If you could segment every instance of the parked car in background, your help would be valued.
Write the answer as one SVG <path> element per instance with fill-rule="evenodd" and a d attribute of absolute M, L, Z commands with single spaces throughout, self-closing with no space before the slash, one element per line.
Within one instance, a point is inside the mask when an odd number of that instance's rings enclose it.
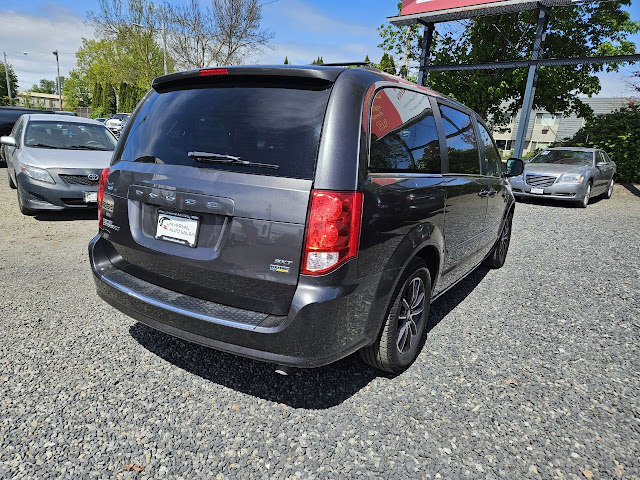
<path fill-rule="evenodd" d="M 93 120 L 62 115 L 24 114 L 16 123 L 10 135 L 0 137 L 7 162 L 8 181 L 11 188 L 17 188 L 18 205 L 23 214 L 30 215 L 42 210 L 60 210 L 66 208 L 95 207 L 97 200 L 97 192 L 99 173 L 108 165 L 117 141 L 113 134 L 102 124 Z"/>
<path fill-rule="evenodd" d="M 129 115 L 131 114 L 127 113 L 116 113 L 116 114 L 112 116 L 112 117 L 105 121 L 105 125 L 113 131 L 119 131 L 119 129 L 121 129 L 122 120 Z"/>
<path fill-rule="evenodd" d="M 6 136 L 10 134 L 16 122 L 20 117 L 22 115 L 26 113 L 34 113 L 49 114 L 52 112 L 43 111 L 36 109 L 19 107 L 9 106 L 0 106 L 0 136 Z M 4 155 L 2 146 L 0 144 L 0 163 L 4 163 Z"/>
<path fill-rule="evenodd" d="M 76 116 L 78 115 L 75 112 L 71 111 L 55 111 L 52 113 L 59 115 Z"/>
<path fill-rule="evenodd" d="M 122 131 L 125 127 L 130 118 L 130 115 L 127 115 L 121 119 L 120 124 L 114 127 L 110 128 L 113 134 L 117 136 L 115 137 L 119 137 Z"/>
<path fill-rule="evenodd" d="M 557 147 L 544 150 L 534 157 L 526 164 L 522 175 L 510 178 L 513 194 L 517 197 L 532 197 L 571 201 L 586 209 L 591 197 L 601 195 L 610 198 L 613 192 L 614 178 L 616 171 L 616 165 L 603 150 L 591 148 L 567 147 Z"/>
<path fill-rule="evenodd" d="M 106 122 L 107 118 L 102 118 L 102 117 L 100 118 L 95 118 L 94 120 L 98 121 L 99 122 L 104 124 Z"/>
<path fill-rule="evenodd" d="M 206 69 L 167 75 L 154 80 L 152 93 L 139 105 L 115 151 L 110 168 L 102 173 L 99 191 L 99 233 L 88 246 L 98 294 L 116 308 L 161 331 L 211 347 L 284 366 L 313 367 L 327 364 L 359 350 L 364 361 L 382 370 L 397 373 L 408 367 L 419 353 L 432 300 L 446 292 L 483 262 L 494 269 L 504 264 L 509 244 L 514 203 L 490 130 L 477 114 L 451 99 L 373 68 L 305 67 L 241 67 Z M 510 160 L 510 174 L 522 173 L 522 160 Z"/>

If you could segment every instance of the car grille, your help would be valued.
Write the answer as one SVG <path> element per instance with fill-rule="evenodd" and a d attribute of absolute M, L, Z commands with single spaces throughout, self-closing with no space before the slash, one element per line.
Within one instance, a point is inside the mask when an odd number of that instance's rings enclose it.
<path fill-rule="evenodd" d="M 88 179 L 87 175 L 80 175 L 60 174 L 59 177 L 68 184 L 72 185 L 76 185 L 97 186 L 98 184 L 98 180 L 92 180 Z"/>
<path fill-rule="evenodd" d="M 554 184 L 557 178 L 556 176 L 548 176 L 542 175 L 526 174 L 526 184 L 536 187 L 548 187 Z"/>

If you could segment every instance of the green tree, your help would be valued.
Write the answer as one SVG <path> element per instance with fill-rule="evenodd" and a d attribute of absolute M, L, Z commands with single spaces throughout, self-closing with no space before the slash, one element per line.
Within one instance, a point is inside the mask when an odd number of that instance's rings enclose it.
<path fill-rule="evenodd" d="M 579 146 L 600 148 L 607 152 L 616 163 L 618 176 L 622 182 L 640 182 L 640 103 L 635 103 L 608 114 L 589 117 L 586 122 L 584 127 L 571 138 L 562 143 L 568 146 Z"/>
<path fill-rule="evenodd" d="M 322 65 L 324 64 L 323 57 L 319 56 L 312 62 L 312 65 Z"/>
<path fill-rule="evenodd" d="M 386 52 L 384 52 L 380 62 L 376 67 L 387 73 L 394 75 L 396 74 L 396 66 L 393 57 Z"/>
<path fill-rule="evenodd" d="M 289 57 L 285 56 L 284 64 L 287 65 L 289 64 L 288 58 Z"/>
<path fill-rule="evenodd" d="M 631 19 L 629 13 L 621 8 L 630 5 L 630 0 L 596 1 L 591 0 L 574 5 L 552 8 L 542 58 L 579 57 L 635 53 L 635 45 L 627 37 L 640 30 L 640 23 Z M 458 36 L 446 31 L 435 37 L 432 59 L 434 64 L 464 64 L 525 59 L 531 57 L 538 10 L 473 19 L 466 22 L 462 34 Z M 527 68 L 518 69 L 435 72 L 428 73 L 427 85 L 464 103 L 485 117 L 493 117 L 498 124 L 504 117 L 504 104 L 508 112 L 515 113 L 521 107 L 527 75 Z M 541 67 L 533 107 L 555 113 L 567 114 L 574 111 L 581 117 L 589 115 L 590 109 L 577 95 L 592 95 L 600 92 L 600 83 L 595 73 L 602 71 L 616 71 L 619 65 L 588 64 L 584 65 L 553 66 Z"/>
<path fill-rule="evenodd" d="M 378 47 L 391 54 L 390 56 L 395 56 L 402 59 L 402 65 L 399 72 L 401 76 L 406 77 L 409 73 L 410 62 L 416 62 L 420 59 L 422 36 L 422 25 L 416 24 L 400 28 L 390 24 L 385 25 L 383 24 L 377 30 L 382 40 Z M 398 12 L 400 12 L 402 2 L 398 2 L 397 5 Z"/>
<path fill-rule="evenodd" d="M 79 70 L 75 69 L 70 72 L 69 77 L 63 84 L 63 89 L 62 94 L 67 108 L 86 107 L 91 105 L 92 95 L 92 90 L 86 76 L 83 76 Z"/>
<path fill-rule="evenodd" d="M 0 105 L 9 105 L 9 98 L 7 88 L 6 80 L 5 67 L 4 63 L 0 63 Z M 14 70 L 11 64 L 8 64 L 8 69 L 10 85 L 12 96 L 14 103 L 17 97 L 18 89 L 18 80 Z"/>
<path fill-rule="evenodd" d="M 364 60 L 364 62 L 368 63 L 372 63 L 371 62 L 369 58 L 368 55 L 367 55 Z"/>
<path fill-rule="evenodd" d="M 41 79 L 38 84 L 34 84 L 29 90 L 31 92 L 49 94 L 53 94 L 57 93 L 57 83 L 55 80 Z"/>

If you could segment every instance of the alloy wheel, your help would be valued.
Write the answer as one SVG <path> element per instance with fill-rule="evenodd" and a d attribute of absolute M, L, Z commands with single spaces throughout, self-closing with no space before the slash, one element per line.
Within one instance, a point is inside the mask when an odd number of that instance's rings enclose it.
<path fill-rule="evenodd" d="M 424 305 L 425 297 L 425 287 L 424 282 L 421 277 L 414 277 L 406 287 L 401 300 L 400 313 L 398 317 L 398 332 L 396 345 L 398 350 L 401 354 L 407 352 L 417 340 L 420 324 L 423 320 Z"/>
<path fill-rule="evenodd" d="M 498 250 L 499 258 L 503 260 L 506 256 L 510 241 L 511 220 L 510 216 L 505 222 L 501 236 L 499 241 Z"/>

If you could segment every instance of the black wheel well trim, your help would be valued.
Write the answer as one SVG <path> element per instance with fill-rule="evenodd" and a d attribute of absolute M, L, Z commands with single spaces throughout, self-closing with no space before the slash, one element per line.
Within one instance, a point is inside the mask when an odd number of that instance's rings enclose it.
<path fill-rule="evenodd" d="M 376 318 L 370 318 L 369 321 L 375 322 L 375 330 L 376 334 L 372 341 L 374 341 L 379 337 L 384 325 L 387 311 L 388 311 L 392 297 L 402 276 L 410 262 L 417 257 L 424 261 L 431 276 L 431 293 L 433 293 L 441 272 L 444 256 L 444 236 L 442 231 L 435 225 L 429 224 L 432 228 L 431 234 L 422 242 L 417 247 L 413 248 L 410 255 L 406 255 L 403 264 L 392 265 L 393 261 L 399 257 L 399 251 L 405 240 L 410 241 L 410 238 L 415 229 L 407 234 L 394 253 L 385 267 L 381 280 L 376 291 L 376 298 L 382 298 L 379 294 L 381 288 L 387 291 L 386 298 L 380 314 L 376 314 Z M 434 252 L 438 255 L 436 271 L 436 275 L 434 276 L 427 260 L 423 257 L 417 254 L 428 251 Z M 389 287 L 382 285 L 386 272 L 394 272 L 393 281 Z M 370 314 L 380 310 L 376 309 L 372 309 Z"/>

